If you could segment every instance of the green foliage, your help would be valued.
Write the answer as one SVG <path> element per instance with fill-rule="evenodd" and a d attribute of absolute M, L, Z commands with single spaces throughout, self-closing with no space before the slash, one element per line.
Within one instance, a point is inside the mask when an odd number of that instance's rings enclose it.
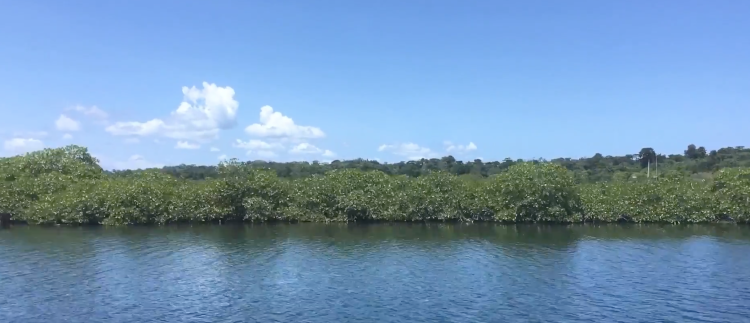
<path fill-rule="evenodd" d="M 621 221 L 642 223 L 648 222 L 683 223 L 712 222 L 718 220 L 715 216 L 716 208 L 716 196 L 711 192 L 711 187 L 704 182 L 700 182 L 680 177 L 667 178 L 638 181 L 590 184 L 582 187 L 581 194 L 585 213 L 588 219 L 595 221 L 610 222 Z"/>
<path fill-rule="evenodd" d="M 72 224 L 94 224 L 101 223 L 109 214 L 106 207 L 108 202 L 107 198 L 107 194 L 103 194 L 103 189 L 107 186 L 105 182 L 96 182 L 88 181 L 70 187 L 66 190 L 56 194 L 45 195 L 27 208 L 24 213 L 25 219 L 28 223 L 45 224 L 53 224 L 57 223 Z"/>
<path fill-rule="evenodd" d="M 576 183 L 587 183 L 617 181 L 634 175 L 645 177 L 649 170 L 651 177 L 671 172 L 685 176 L 709 174 L 723 168 L 740 167 L 750 167 L 750 148 L 740 147 L 730 147 L 718 149 L 707 153 L 705 148 L 689 145 L 684 155 L 679 154 L 667 155 L 659 154 L 652 148 L 643 148 L 638 153 L 619 156 L 604 156 L 598 153 L 589 158 L 558 158 L 548 161 L 564 167 L 573 173 Z M 405 175 L 411 177 L 420 177 L 439 171 L 463 177 L 480 178 L 487 178 L 504 171 L 515 164 L 525 162 L 508 158 L 501 161 L 483 161 L 479 159 L 463 162 L 450 156 L 439 158 L 425 159 L 394 163 L 381 163 L 376 161 L 359 159 L 351 160 L 335 160 L 330 163 L 248 161 L 241 164 L 257 169 L 269 169 L 275 171 L 279 178 L 305 178 L 314 175 L 323 175 L 333 170 L 353 169 L 363 171 L 377 170 L 390 175 Z M 203 180 L 221 177 L 216 166 L 189 165 L 163 167 L 161 171 L 183 179 Z M 114 171 L 115 176 L 128 176 L 140 170 Z"/>
<path fill-rule="evenodd" d="M 103 178 L 102 168 L 98 164 L 98 160 L 89 154 L 86 148 L 72 145 L 56 149 L 46 149 L 21 156 L 0 159 L 0 212 L 7 212 L 20 215 L 32 208 L 37 208 L 36 203 L 41 197 L 48 201 L 53 194 L 66 191 L 70 187 L 84 182 Z"/>
<path fill-rule="evenodd" d="M 426 176 L 420 177 L 413 181 L 407 191 L 402 194 L 402 199 L 400 205 L 404 214 L 408 219 L 425 221 L 426 220 L 438 220 L 443 221 L 451 219 L 460 219 L 465 215 L 460 212 L 461 195 L 464 190 L 465 183 L 459 180 L 456 176 L 441 172 L 436 172 Z"/>
<path fill-rule="evenodd" d="M 0 159 L 0 212 L 12 213 L 14 220 L 37 224 L 161 224 L 181 222 L 270 221 L 460 221 L 541 222 L 571 223 L 584 221 L 613 222 L 617 221 L 679 223 L 731 221 L 750 223 L 750 168 L 727 168 L 714 173 L 687 174 L 677 169 L 664 170 L 659 177 L 647 177 L 638 160 L 632 159 L 636 170 L 611 171 L 610 181 L 594 183 L 587 180 L 602 173 L 573 171 L 562 163 L 533 161 L 529 162 L 504 160 L 504 169 L 488 177 L 482 176 L 476 168 L 458 176 L 462 164 L 451 157 L 438 160 L 445 165 L 432 169 L 423 164 L 419 176 L 399 175 L 367 167 L 363 160 L 358 168 L 336 168 L 323 173 L 289 179 L 278 176 L 278 170 L 258 168 L 255 164 L 231 160 L 214 167 L 215 175 L 198 180 L 177 177 L 158 169 L 131 172 L 105 173 L 84 147 L 69 146 L 56 149 L 47 149 L 22 156 Z M 604 163 L 607 158 L 598 154 L 591 162 L 592 167 Z M 690 160 L 703 158 L 700 149 L 692 147 Z"/>
<path fill-rule="evenodd" d="M 730 168 L 719 171 L 714 180 L 713 188 L 716 194 L 717 208 L 717 214 L 725 216 L 733 217 L 735 221 L 742 222 L 750 222 L 750 169 L 746 168 Z"/>
<path fill-rule="evenodd" d="M 648 167 L 649 163 L 655 163 L 657 160 L 657 155 L 653 148 L 643 148 L 639 153 L 639 162 L 642 168 Z"/>
<path fill-rule="evenodd" d="M 250 219 L 261 219 L 269 216 L 274 217 L 279 208 L 287 203 L 288 193 L 283 184 L 273 172 L 266 170 L 253 169 L 235 160 L 220 163 L 218 171 L 222 178 L 212 182 L 214 185 L 209 186 L 209 200 L 220 206 L 223 211 L 219 216 L 229 221 L 240 221 Z M 250 206 L 252 211 L 262 211 L 258 208 L 260 199 L 266 201 L 267 210 L 262 212 L 264 215 L 252 213 L 248 215 L 246 204 Z"/>
<path fill-rule="evenodd" d="M 582 221 L 580 201 L 572 174 L 561 166 L 549 163 L 521 163 L 511 167 L 505 172 L 493 178 L 488 188 L 493 195 L 499 198 L 498 205 L 501 211 L 498 215 L 501 220 L 517 222 L 524 221 L 532 221 L 573 222 Z"/>

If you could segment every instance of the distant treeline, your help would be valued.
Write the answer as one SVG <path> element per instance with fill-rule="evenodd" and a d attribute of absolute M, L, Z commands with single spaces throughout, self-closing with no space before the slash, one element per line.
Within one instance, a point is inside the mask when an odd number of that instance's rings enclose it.
<path fill-rule="evenodd" d="M 367 161 L 356 161 L 321 164 L 288 163 L 278 164 L 242 163 L 232 159 L 210 169 L 210 176 L 172 176 L 165 168 L 128 172 L 105 173 L 85 147 L 72 146 L 38 151 L 21 156 L 0 159 L 0 213 L 10 213 L 14 221 L 36 224 L 160 224 L 185 222 L 279 221 L 444 221 L 543 222 L 566 223 L 589 222 L 647 222 L 670 223 L 725 222 L 750 223 L 750 167 L 726 167 L 707 174 L 705 179 L 691 177 L 690 167 L 697 165 L 733 165 L 747 162 L 748 151 L 743 148 L 729 148 L 705 155 L 705 149 L 690 147 L 681 161 L 671 156 L 659 161 L 660 169 L 667 168 L 657 176 L 642 176 L 643 169 L 660 157 L 650 149 L 644 149 L 638 157 L 596 157 L 574 162 L 584 168 L 572 171 L 566 161 L 548 162 L 543 161 L 490 163 L 468 162 L 469 168 L 490 165 L 487 174 L 457 171 L 467 165 L 450 158 L 395 164 L 379 164 Z M 272 165 L 318 167 L 315 171 L 279 177 L 279 170 Z M 604 174 L 606 169 L 621 166 L 626 170 L 613 171 L 607 181 L 582 180 L 581 174 Z M 385 165 L 387 172 L 378 168 L 336 167 L 336 165 Z M 421 165 L 417 173 L 400 175 L 398 170 L 409 169 L 410 165 Z M 270 169 L 261 169 L 263 165 L 271 165 Z"/>
<path fill-rule="evenodd" d="M 690 144 L 683 154 L 659 155 L 651 148 L 642 148 L 638 154 L 629 154 L 621 156 L 603 156 L 597 153 L 593 157 L 576 159 L 560 158 L 549 160 L 535 160 L 530 162 L 549 162 L 560 165 L 571 171 L 577 183 L 604 182 L 619 178 L 645 176 L 650 164 L 651 176 L 655 175 L 655 165 L 658 164 L 659 174 L 671 174 L 676 173 L 697 178 L 711 177 L 711 173 L 723 168 L 742 167 L 750 167 L 750 148 L 740 147 L 728 147 L 708 152 L 703 148 Z M 392 163 L 381 163 L 376 161 L 360 159 L 350 160 L 335 160 L 329 163 L 311 162 L 284 162 L 249 161 L 242 163 L 254 169 L 272 169 L 280 178 L 302 178 L 317 174 L 322 175 L 331 170 L 354 169 L 363 171 L 376 170 L 392 175 L 405 175 L 411 177 L 423 176 L 438 170 L 455 175 L 485 178 L 502 172 L 515 164 L 527 162 L 523 160 L 514 160 L 507 158 L 502 161 L 483 161 L 478 159 L 466 162 L 456 160 L 452 155 L 447 157 Z M 162 167 L 161 171 L 179 178 L 199 180 L 219 177 L 217 166 L 188 165 Z M 128 176 L 137 170 L 114 171 L 114 174 Z"/>

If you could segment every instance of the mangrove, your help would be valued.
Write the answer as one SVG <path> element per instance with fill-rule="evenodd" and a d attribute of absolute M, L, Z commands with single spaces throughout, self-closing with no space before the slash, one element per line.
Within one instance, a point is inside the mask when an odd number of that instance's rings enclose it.
<path fill-rule="evenodd" d="M 163 168 L 124 172 L 106 172 L 85 147 L 72 145 L 61 148 L 49 148 L 19 156 L 0 158 L 0 214 L 8 214 L 13 221 L 34 224 L 102 224 L 106 225 L 179 223 L 183 222 L 208 223 L 283 221 L 341 222 L 352 221 L 447 221 L 466 222 L 481 221 L 514 223 L 527 222 L 560 223 L 598 222 L 667 223 L 702 223 L 723 222 L 748 223 L 750 218 L 750 167 L 727 167 L 713 170 L 706 176 L 665 171 L 656 176 L 648 163 L 646 171 L 614 177 L 605 181 L 586 181 L 559 161 L 517 161 L 503 170 L 487 176 L 464 176 L 441 170 L 434 170 L 415 176 L 391 173 L 376 169 L 341 168 L 307 176 L 283 177 L 275 169 L 258 167 L 257 163 L 228 160 L 213 168 L 213 175 L 199 179 L 176 176 Z M 708 158 L 709 154 L 694 149 L 691 153 Z"/>

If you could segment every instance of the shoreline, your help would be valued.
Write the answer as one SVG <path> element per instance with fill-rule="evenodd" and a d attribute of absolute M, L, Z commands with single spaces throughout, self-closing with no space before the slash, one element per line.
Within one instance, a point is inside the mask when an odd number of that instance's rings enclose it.
<path fill-rule="evenodd" d="M 255 221 L 207 221 L 156 223 L 132 223 L 114 224 L 92 223 L 30 223 L 26 221 L 13 221 L 3 224 L 0 228 L 6 228 L 16 226 L 45 227 L 171 227 L 199 225 L 204 226 L 233 226 L 256 225 L 289 225 L 312 224 L 339 225 L 470 225 L 475 224 L 479 225 L 526 226 L 556 226 L 614 225 L 619 226 L 646 225 L 673 226 L 698 225 L 717 225 L 750 226 L 750 222 L 741 222 L 728 220 L 695 222 L 643 221 L 639 222 L 631 221 L 594 221 L 596 220 L 571 222 L 553 221 L 517 221 L 495 220 L 478 220 L 466 221 L 457 219 L 449 220 L 400 220 L 396 221 L 380 220 L 340 220 L 318 221 L 292 220 L 293 221 L 277 220 Z"/>
<path fill-rule="evenodd" d="M 17 157 L 0 159 L 0 173 L 5 174 L 5 180 L 0 182 L 0 214 L 14 216 L 6 222 L 55 225 L 162 225 L 174 223 L 285 222 L 407 222 L 434 222 L 555 223 L 564 224 L 588 222 L 597 223 L 750 223 L 750 168 L 728 168 L 717 171 L 711 181 L 697 180 L 677 174 L 652 178 L 629 178 L 612 182 L 578 183 L 574 174 L 561 165 L 545 162 L 520 162 L 487 179 L 469 180 L 446 172 L 436 171 L 415 178 L 389 175 L 383 172 L 352 169 L 333 170 L 320 175 L 296 179 L 279 178 L 273 170 L 256 169 L 247 164 L 236 162 L 221 164 L 218 170 L 220 177 L 202 180 L 179 179 L 158 170 L 149 170 L 124 176 L 112 176 L 105 173 L 84 147 L 71 146 L 59 149 L 49 149 Z"/>

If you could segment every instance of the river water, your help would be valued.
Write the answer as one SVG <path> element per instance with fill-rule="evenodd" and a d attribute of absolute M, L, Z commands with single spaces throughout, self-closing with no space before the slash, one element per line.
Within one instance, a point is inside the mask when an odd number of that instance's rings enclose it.
<path fill-rule="evenodd" d="M 83 228 L 18 226 L 0 230 L 0 322 L 326 322 L 750 322 L 750 228 L 731 225 L 697 226 L 612 225 L 536 226 L 405 224 L 352 225 L 296 224 L 284 225 L 128 227 L 124 228 L 90 227 Z"/>

